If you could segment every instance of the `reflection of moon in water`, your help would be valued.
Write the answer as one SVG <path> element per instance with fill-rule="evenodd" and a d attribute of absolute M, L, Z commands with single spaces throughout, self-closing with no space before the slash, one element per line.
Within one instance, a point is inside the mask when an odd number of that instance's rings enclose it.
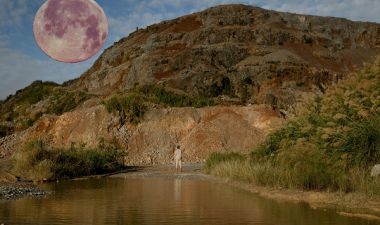
<path fill-rule="evenodd" d="M 49 56 L 56 60 L 64 62 L 78 62 L 86 60 L 98 52 L 106 40 L 108 33 L 108 23 L 104 12 L 98 4 L 93 0 L 47 0 L 38 11 L 35 17 L 33 28 L 35 38 L 40 48 Z"/>

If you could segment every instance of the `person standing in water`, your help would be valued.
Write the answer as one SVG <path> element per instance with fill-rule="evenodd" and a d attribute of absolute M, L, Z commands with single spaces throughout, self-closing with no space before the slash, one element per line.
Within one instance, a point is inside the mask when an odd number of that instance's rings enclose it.
<path fill-rule="evenodd" d="M 182 172 L 182 167 L 181 163 L 182 165 L 181 161 L 182 157 L 182 152 L 179 145 L 177 145 L 174 153 L 174 157 L 176 169 L 177 173 L 179 169 L 180 172 Z"/>

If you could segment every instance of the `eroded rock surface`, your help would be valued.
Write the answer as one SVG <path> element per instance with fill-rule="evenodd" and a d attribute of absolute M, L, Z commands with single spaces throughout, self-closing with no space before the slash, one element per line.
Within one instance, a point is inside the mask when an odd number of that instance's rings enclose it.
<path fill-rule="evenodd" d="M 185 160 L 193 162 L 202 161 L 211 151 L 236 151 L 247 152 L 262 142 L 267 134 L 281 125 L 286 117 L 318 96 L 324 93 L 328 87 L 368 63 L 373 62 L 376 55 L 380 53 L 380 25 L 375 23 L 355 22 L 338 18 L 309 16 L 271 11 L 251 6 L 237 5 L 224 5 L 211 8 L 201 12 L 162 22 L 137 31 L 122 39 L 106 50 L 89 70 L 78 79 L 66 82 L 63 86 L 52 85 L 43 92 L 47 96 L 28 107 L 26 122 L 30 122 L 34 125 L 26 130 L 0 139 L 0 158 L 8 157 L 23 143 L 36 138 L 44 139 L 50 146 L 68 148 L 74 144 L 94 147 L 103 139 L 108 140 L 115 139 L 128 153 L 127 164 L 145 164 L 166 163 L 170 162 L 174 144 L 179 144 L 183 147 Z M 126 91 L 136 86 L 150 84 L 160 85 L 168 89 L 191 95 L 200 95 L 206 97 L 227 97 L 239 103 L 235 106 L 218 106 L 199 109 L 191 108 L 173 108 L 151 107 L 139 125 L 120 124 L 118 115 L 107 112 L 101 101 L 118 92 Z M 56 88 L 63 89 L 62 93 L 78 100 L 78 106 L 59 116 L 41 110 L 66 99 L 52 98 L 48 94 Z M 7 121 L 0 121 L 7 129 L 2 133 L 12 133 L 12 124 L 17 116 L 15 111 L 21 92 L 1 103 L 7 114 Z"/>
<path fill-rule="evenodd" d="M 162 164 L 171 163 L 175 144 L 180 144 L 184 150 L 184 161 L 189 162 L 202 162 L 210 152 L 218 151 L 223 152 L 234 151 L 247 152 L 262 142 L 264 138 L 270 131 L 278 128 L 285 121 L 268 106 L 220 106 L 197 109 L 193 108 L 173 108 L 153 109 L 148 112 L 141 123 L 137 125 L 129 125 L 119 126 L 117 115 L 109 114 L 101 104 L 76 110 L 58 117 L 50 116 L 44 117 L 32 127 L 15 137 L 21 141 L 14 145 L 1 145 L 0 152 L 12 152 L 24 142 L 34 139 L 41 139 L 51 146 L 58 148 L 70 148 L 72 144 L 82 144 L 88 147 L 96 147 L 101 139 L 111 140 L 115 137 L 121 147 L 127 151 L 128 155 L 126 162 L 129 165 L 139 165 Z"/>
<path fill-rule="evenodd" d="M 176 19 L 159 23 L 133 33 L 105 51 L 92 67 L 79 79 L 71 83 L 73 87 L 87 90 L 92 93 L 107 95 L 117 90 L 129 89 L 138 84 L 154 84 L 159 83 L 172 88 L 183 90 L 188 93 L 215 96 L 225 93 L 243 98 L 252 103 L 262 103 L 275 104 L 289 111 L 299 100 L 311 95 L 323 93 L 327 87 L 358 68 L 362 67 L 364 63 L 373 61 L 375 55 L 380 52 L 380 25 L 375 23 L 353 22 L 345 19 L 302 15 L 271 11 L 251 6 L 237 5 L 223 5 Z"/>

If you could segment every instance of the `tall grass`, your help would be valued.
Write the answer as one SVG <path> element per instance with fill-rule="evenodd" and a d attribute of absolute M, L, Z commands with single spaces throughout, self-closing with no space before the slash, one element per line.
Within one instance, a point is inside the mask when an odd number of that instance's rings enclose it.
<path fill-rule="evenodd" d="M 352 127 L 353 128 L 344 138 L 344 145 L 340 149 L 341 151 L 350 155 L 351 156 L 352 164 L 359 164 L 364 166 L 371 165 L 375 164 L 380 162 L 380 115 L 375 115 L 360 121 L 355 122 Z"/>
<path fill-rule="evenodd" d="M 70 149 L 50 149 L 41 140 L 33 140 L 17 151 L 12 158 L 11 172 L 17 176 L 24 178 L 24 179 L 37 181 L 67 178 L 105 173 L 117 170 L 123 168 L 124 151 L 110 145 L 105 148 L 93 148 L 95 149 L 72 146 Z"/>
<path fill-rule="evenodd" d="M 254 184 L 260 186 L 265 186 L 279 188 L 283 188 L 303 190 L 332 191 L 337 191 L 345 193 L 352 192 L 364 193 L 370 196 L 375 195 L 380 195 L 380 179 L 375 179 L 369 176 L 368 169 L 357 167 L 350 168 L 346 171 L 341 170 L 337 170 L 327 165 L 327 163 L 316 158 L 306 156 L 292 167 L 291 164 L 283 164 L 279 163 L 275 160 L 265 160 L 261 161 L 253 160 L 248 156 L 239 156 L 245 159 L 230 159 L 217 162 L 213 162 L 209 164 L 206 170 L 209 174 L 217 176 Z M 229 157 L 223 154 L 218 154 L 218 157 L 223 158 Z"/>
<path fill-rule="evenodd" d="M 215 154 L 211 155 L 207 161 L 206 168 L 209 173 L 220 176 L 251 182 L 259 185 L 307 190 L 353 192 L 358 192 L 370 195 L 380 195 L 380 178 L 370 177 L 370 170 L 376 164 L 380 163 L 380 64 L 376 64 L 374 67 L 328 90 L 325 95 L 317 99 L 296 118 L 290 121 L 281 129 L 268 136 L 262 145 L 252 151 L 249 156 L 236 156 Z"/>

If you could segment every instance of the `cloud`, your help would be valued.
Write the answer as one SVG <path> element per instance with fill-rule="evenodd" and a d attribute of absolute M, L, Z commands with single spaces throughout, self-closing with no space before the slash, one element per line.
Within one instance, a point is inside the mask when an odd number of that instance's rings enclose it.
<path fill-rule="evenodd" d="M 312 0 L 290 0 L 286 1 L 280 0 L 192 0 L 119 0 L 117 10 L 111 7 L 110 11 L 116 14 L 119 12 L 119 16 L 109 16 L 110 30 L 110 34 L 111 41 L 116 41 L 133 31 L 138 27 L 144 27 L 148 25 L 187 14 L 203 10 L 209 7 L 221 4 L 228 4 L 235 3 L 252 5 L 274 10 L 305 14 L 328 16 L 344 17 L 353 20 L 369 21 L 380 22 L 380 17 L 377 15 L 380 10 L 380 5 L 377 0 Z M 102 5 L 108 5 L 106 2 Z"/>
<path fill-rule="evenodd" d="M 58 82 L 61 82 L 78 77 L 83 72 L 92 65 L 92 61 L 80 64 L 69 64 L 57 63 L 52 60 L 39 60 L 22 53 L 23 52 L 16 51 L 0 45 L 0 80 L 1 78 L 0 87 L 0 99 L 4 99 L 11 93 L 13 93 L 19 89 L 24 87 L 36 80 L 46 80 Z"/>
<path fill-rule="evenodd" d="M 380 22 L 379 12 L 380 8 L 379 0 L 334 0 L 336 1 L 328 0 L 296 0 L 288 1 L 268 0 L 266 1 L 261 1 L 265 4 L 261 5 L 265 8 L 276 10 L 283 11 L 293 12 L 301 14 L 309 14 L 323 16 L 329 16 L 342 17 L 347 18 L 353 20 L 365 21 Z"/>
<path fill-rule="evenodd" d="M 379 12 L 380 6 L 378 0 L 263 0 L 96 0 L 105 10 L 108 16 L 110 31 L 108 43 L 109 45 L 133 32 L 137 27 L 142 28 L 155 23 L 202 10 L 215 5 L 234 3 L 253 5 L 274 10 L 317 15 L 343 17 L 354 20 L 380 22 Z M 47 58 L 35 45 L 31 27 L 34 13 L 45 0 L 0 0 L 0 92 L 0 99 L 30 83 L 35 80 L 48 80 L 60 82 L 77 77 L 84 71 L 90 67 L 94 60 L 99 54 L 87 62 L 76 64 L 65 64 L 56 62 Z"/>
<path fill-rule="evenodd" d="M 13 26 L 20 26 L 22 22 L 23 18 L 27 12 L 28 7 L 28 3 L 27 0 L 0 0 L 0 27 Z"/>

